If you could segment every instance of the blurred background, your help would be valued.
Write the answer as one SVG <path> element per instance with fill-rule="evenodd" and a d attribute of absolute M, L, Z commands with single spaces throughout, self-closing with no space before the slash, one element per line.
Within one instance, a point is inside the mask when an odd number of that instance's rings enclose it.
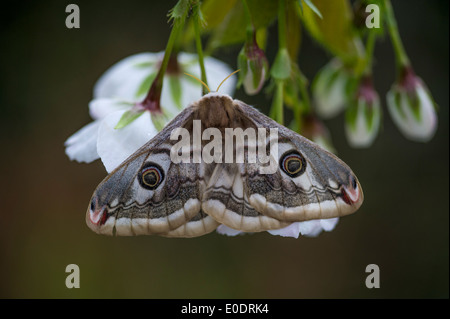
<path fill-rule="evenodd" d="M 383 130 L 372 147 L 366 150 L 356 150 L 349 147 L 344 136 L 344 114 L 326 122 L 339 155 L 356 173 L 364 189 L 365 201 L 358 213 L 341 219 L 334 231 L 322 234 L 317 238 L 284 238 L 264 233 L 229 238 L 215 233 L 192 239 L 170 239 L 154 236 L 110 238 L 95 234 L 85 225 L 85 212 L 93 191 L 107 173 L 100 161 L 89 164 L 72 163 L 64 153 L 64 142 L 70 135 L 89 122 L 88 107 L 94 83 L 111 65 L 130 55 L 144 51 L 157 52 L 164 49 L 170 31 L 166 14 L 176 1 L 77 1 L 81 12 L 81 29 L 67 29 L 65 7 L 72 2 L 59 1 L 11 2 L 1 10 L 0 95 L 1 124 L 0 191 L 0 297 L 5 298 L 449 298 L 449 100 L 448 1 L 392 1 L 401 35 L 416 72 L 427 84 L 439 106 L 439 126 L 436 136 L 427 144 L 413 142 L 404 138 L 391 121 L 384 102 Z M 382 99 L 395 79 L 394 57 L 388 36 L 375 47 L 375 85 Z M 319 46 L 304 35 L 298 64 L 310 80 L 331 57 Z M 73 263 L 79 265 L 81 273 L 81 289 L 67 289 L 65 267 Z M 381 289 L 367 289 L 365 267 L 373 263 L 380 267 Z M 249 99 L 241 88 L 234 96 L 267 111 L 271 101 L 263 93 Z M 225 61 L 234 69 L 241 44 L 233 48 L 217 51 L 216 57 Z M 273 62 L 277 41 L 275 23 L 269 36 L 268 59 Z"/>

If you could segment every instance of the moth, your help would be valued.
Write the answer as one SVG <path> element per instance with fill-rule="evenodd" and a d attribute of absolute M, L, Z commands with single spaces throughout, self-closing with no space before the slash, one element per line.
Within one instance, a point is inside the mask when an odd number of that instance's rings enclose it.
<path fill-rule="evenodd" d="M 206 95 L 186 108 L 160 131 L 157 135 L 139 149 L 103 180 L 94 192 L 86 214 L 87 225 L 95 232 L 100 234 L 125 236 L 154 234 L 169 237 L 196 237 L 212 232 L 221 224 L 246 232 L 258 232 L 286 227 L 294 222 L 338 217 L 354 213 L 363 203 L 362 188 L 354 173 L 343 161 L 302 136 L 279 124 L 252 107 L 225 94 L 214 92 Z M 171 160 L 171 150 L 178 141 L 170 138 L 173 129 L 182 128 L 193 134 L 194 120 L 200 120 L 202 133 L 209 128 L 215 128 L 222 132 L 227 128 L 256 129 L 278 129 L 278 150 L 276 158 L 271 158 L 276 164 L 275 173 L 261 174 L 259 161 L 251 162 L 245 157 L 243 163 L 221 161 L 193 163 L 193 161 L 176 163 Z M 192 147 L 189 153 L 191 159 L 195 151 Z M 204 140 L 199 146 L 202 150 L 206 144 Z"/>

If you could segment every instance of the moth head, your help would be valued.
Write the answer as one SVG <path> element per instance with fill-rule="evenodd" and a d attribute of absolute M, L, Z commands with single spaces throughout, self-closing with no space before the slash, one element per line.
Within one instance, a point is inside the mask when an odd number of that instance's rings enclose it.
<path fill-rule="evenodd" d="M 216 92 L 212 92 L 205 95 L 198 101 L 196 106 L 198 117 L 206 128 L 210 127 L 223 128 L 228 127 L 232 127 L 232 121 L 234 121 L 236 108 L 233 100 L 229 95 Z"/>
<path fill-rule="evenodd" d="M 228 95 L 219 93 L 219 89 L 225 81 L 241 70 L 236 70 L 230 74 L 220 83 L 215 92 L 212 92 L 206 83 L 191 74 L 186 73 L 184 74 L 195 79 L 207 89 L 209 93 L 204 95 L 196 104 L 196 108 L 197 112 L 196 117 L 207 127 L 205 128 L 212 127 L 220 128 L 231 127 L 232 123 L 235 118 L 235 107 L 233 99 Z"/>

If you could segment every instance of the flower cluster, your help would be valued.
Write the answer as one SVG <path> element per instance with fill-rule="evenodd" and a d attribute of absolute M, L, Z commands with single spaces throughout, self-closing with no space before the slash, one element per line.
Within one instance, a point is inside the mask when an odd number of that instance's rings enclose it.
<path fill-rule="evenodd" d="M 357 0 L 354 15 L 348 0 L 314 3 L 310 0 L 289 1 L 279 0 L 238 1 L 233 5 L 226 1 L 214 0 L 203 2 L 195 0 L 179 0 L 169 14 L 172 29 L 164 52 L 137 54 L 124 59 L 113 66 L 99 79 L 94 88 L 93 100 L 89 104 L 89 113 L 93 120 L 65 141 L 66 153 L 70 159 L 88 163 L 100 158 L 109 173 L 156 134 L 187 105 L 201 97 L 201 83 L 216 87 L 233 71 L 224 63 L 211 57 L 213 50 L 231 45 L 244 44 L 236 60 L 240 70 L 237 87 L 242 86 L 247 96 L 261 93 L 265 84 L 269 83 L 264 91 L 272 98 L 270 117 L 335 153 L 328 130 L 323 121 L 345 112 L 345 133 L 349 144 L 356 148 L 369 147 L 375 142 L 383 123 L 382 101 L 373 84 L 373 53 L 377 37 L 387 29 L 392 40 L 397 66 L 397 79 L 386 96 L 388 114 L 404 136 L 412 141 L 428 142 L 436 132 L 437 120 L 435 104 L 428 88 L 415 73 L 403 47 L 389 0 L 377 1 L 382 10 L 381 31 L 367 28 L 367 0 Z M 302 28 L 334 57 L 317 74 L 310 88 L 308 79 L 304 76 L 297 63 Z M 297 238 L 300 234 L 306 236 L 317 236 L 320 232 L 333 230 L 339 218 L 296 222 L 282 229 L 269 231 L 270 234 Z M 276 19 L 278 32 L 276 54 L 271 66 L 264 50 L 270 26 Z M 232 95 L 236 86 L 236 81 L 232 78 L 223 84 L 221 92 Z M 221 224 L 216 232 L 232 236 L 240 233 Z M 178 52 L 183 47 L 192 48 L 195 42 L 196 54 Z M 202 35 L 208 35 L 206 55 L 202 48 Z M 285 124 L 285 106 L 291 113 L 290 122 Z M 183 73 L 187 73 L 201 81 L 195 80 Z"/>
<path fill-rule="evenodd" d="M 373 85 L 372 77 L 369 75 L 361 77 L 358 81 L 352 77 L 350 72 L 334 59 L 319 72 L 313 84 L 313 94 L 315 101 L 315 109 L 318 115 L 324 119 L 329 119 L 345 110 L 345 128 L 346 136 L 350 146 L 357 148 L 368 147 L 372 145 L 380 130 L 382 118 L 381 102 L 378 94 Z M 428 142 L 434 135 L 437 128 L 437 117 L 435 104 L 429 90 L 421 79 L 414 72 L 410 65 L 401 68 L 400 76 L 386 95 L 386 102 L 390 116 L 402 134 L 411 141 Z"/>
<path fill-rule="evenodd" d="M 345 55 L 339 54 L 319 71 L 313 83 L 312 90 L 314 101 L 315 111 L 322 119 L 328 119 L 345 110 L 345 131 L 349 145 L 356 148 L 363 148 L 371 146 L 374 142 L 380 130 L 382 123 L 382 104 L 372 81 L 372 69 L 373 49 L 379 31 L 367 29 L 365 22 L 368 16 L 365 10 L 367 1 L 356 1 L 355 6 L 355 16 L 354 24 L 361 33 L 368 33 L 367 37 L 365 54 L 359 54 L 357 49 L 354 59 L 347 59 L 344 64 Z M 402 134 L 410 140 L 420 142 L 428 142 L 434 135 L 437 128 L 437 122 L 436 107 L 430 92 L 422 80 L 415 73 L 403 47 L 391 6 L 389 1 L 382 1 L 382 6 L 385 23 L 392 41 L 397 64 L 397 79 L 385 97 L 389 115 Z M 362 45 L 362 39 L 357 37 L 358 42 Z"/>

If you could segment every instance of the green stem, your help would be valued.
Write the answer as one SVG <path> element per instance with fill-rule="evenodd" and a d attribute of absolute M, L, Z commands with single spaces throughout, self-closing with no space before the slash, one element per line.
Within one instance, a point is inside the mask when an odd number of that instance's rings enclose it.
<path fill-rule="evenodd" d="M 171 13 L 172 17 L 174 20 L 172 28 L 165 50 L 164 57 L 157 75 L 155 79 L 156 82 L 151 86 L 155 85 L 162 88 L 163 81 L 164 77 L 172 52 L 174 46 L 176 42 L 183 27 L 189 9 L 187 0 L 180 0 L 174 8 Z M 177 11 L 175 16 L 174 11 Z"/>
<path fill-rule="evenodd" d="M 200 28 L 201 30 L 200 11 L 200 5 L 201 4 L 197 3 L 194 8 L 194 30 L 195 34 L 196 48 L 199 60 L 199 63 L 201 71 L 201 80 L 206 84 L 207 84 L 207 80 L 205 67 L 204 62 L 204 58 L 201 40 L 201 35 Z M 203 94 L 204 95 L 208 93 L 206 87 L 202 86 L 202 90 Z"/>
<path fill-rule="evenodd" d="M 181 29 L 180 27 L 180 23 L 175 22 L 173 26 L 167 43 L 163 60 L 161 63 L 160 70 L 159 70 L 157 78 L 161 78 L 161 82 L 166 71 L 172 51 L 175 42 L 178 34 Z"/>
<path fill-rule="evenodd" d="M 293 108 L 294 118 L 295 122 L 297 126 L 297 132 L 301 132 L 301 129 L 303 124 L 301 120 L 302 116 L 301 109 L 301 105 L 295 105 L 294 110 Z"/>
<path fill-rule="evenodd" d="M 247 27 L 246 25 L 246 31 L 247 43 L 251 43 L 253 39 L 254 31 L 254 26 L 252 22 L 251 13 L 246 0 L 242 0 Z"/>
<path fill-rule="evenodd" d="M 282 125 L 283 125 L 284 121 L 283 105 L 284 85 L 284 81 L 277 80 L 276 83 L 276 91 L 274 101 L 274 105 L 272 106 L 275 110 L 276 121 Z"/>
<path fill-rule="evenodd" d="M 368 75 L 372 73 L 372 67 L 373 61 L 374 49 L 377 37 L 377 32 L 373 29 L 371 29 L 368 34 L 367 40 L 366 43 L 365 64 L 363 72 L 363 75 Z"/>
<path fill-rule="evenodd" d="M 272 106 L 275 117 L 277 122 L 283 125 L 284 121 L 284 115 L 283 102 L 285 79 L 278 78 L 280 79 L 275 78 L 276 84 L 276 90 L 275 95 Z M 279 43 L 278 52 L 277 56 L 281 56 L 280 53 L 282 49 L 287 50 L 286 33 L 286 11 L 285 0 L 279 0 L 278 7 L 278 39 Z M 284 63 L 284 61 L 281 62 Z"/>
<path fill-rule="evenodd" d="M 172 51 L 184 24 L 184 22 L 189 11 L 188 0 L 180 0 L 177 4 L 171 11 L 169 14 L 174 21 L 170 35 L 166 47 L 163 59 L 158 72 L 146 96 L 143 101 L 139 103 L 140 106 L 154 113 L 161 113 L 160 101 L 165 74 L 170 60 L 172 56 Z"/>
<path fill-rule="evenodd" d="M 388 29 L 394 49 L 396 55 L 397 65 L 398 69 L 410 65 L 409 59 L 403 46 L 399 33 L 396 20 L 394 14 L 390 0 L 384 0 L 385 17 Z"/>
<path fill-rule="evenodd" d="M 311 109 L 311 104 L 309 94 L 307 88 L 307 80 L 305 76 L 303 74 L 299 68 L 298 72 L 299 80 L 300 97 L 301 96 L 303 103 L 303 110 L 305 113 L 309 113 Z"/>
<path fill-rule="evenodd" d="M 286 34 L 286 8 L 285 1 L 287 0 L 279 0 L 278 11 L 278 31 L 279 49 L 285 48 L 287 47 Z"/>

